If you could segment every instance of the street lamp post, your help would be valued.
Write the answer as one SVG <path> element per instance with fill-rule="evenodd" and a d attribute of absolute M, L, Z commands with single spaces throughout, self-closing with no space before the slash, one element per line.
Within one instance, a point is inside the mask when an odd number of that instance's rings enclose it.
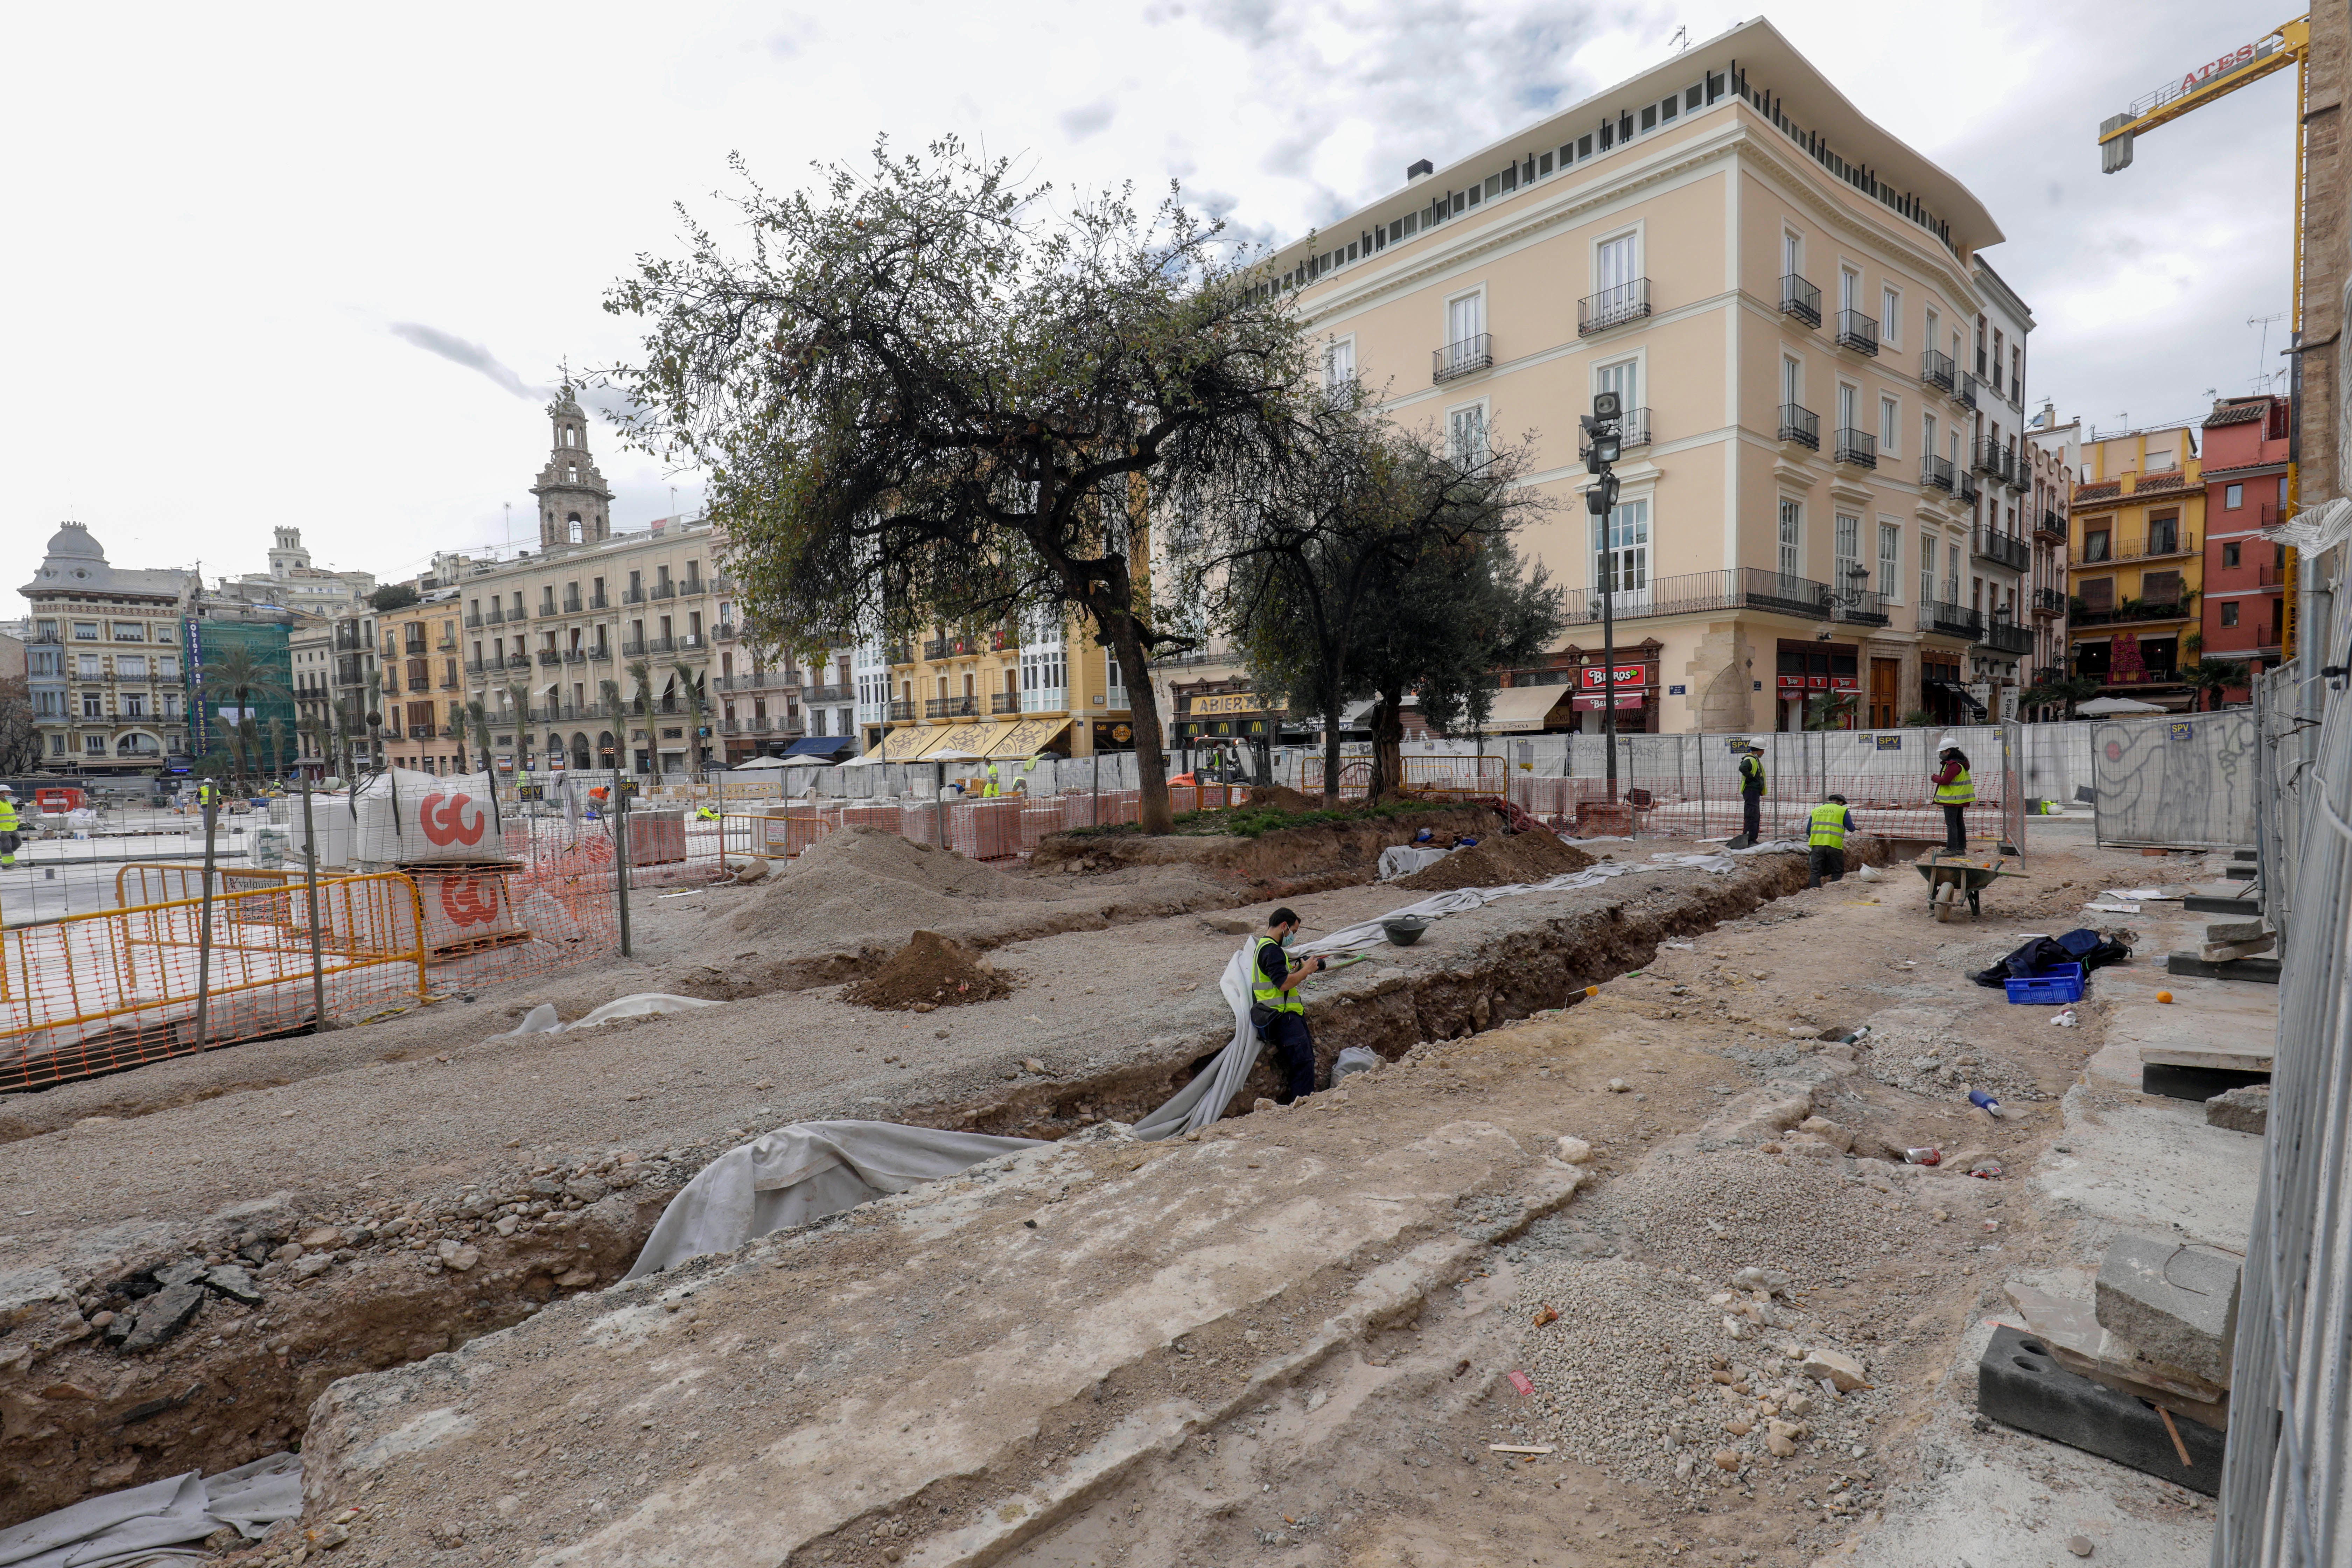
<path fill-rule="evenodd" d="M 1586 456 L 1588 472 L 1596 477 L 1586 496 L 1587 506 L 1600 531 L 1600 549 L 1596 554 L 1604 638 L 1603 709 L 1602 732 L 1606 750 L 1606 787 L 1608 803 L 1613 807 L 1619 797 L 1615 725 L 1613 610 L 1617 557 L 1610 522 L 1620 488 L 1612 469 L 1622 449 L 1619 422 L 1622 413 L 1620 394 L 1603 391 L 1594 395 L 1591 415 L 1580 420 L 1590 437 Z"/>

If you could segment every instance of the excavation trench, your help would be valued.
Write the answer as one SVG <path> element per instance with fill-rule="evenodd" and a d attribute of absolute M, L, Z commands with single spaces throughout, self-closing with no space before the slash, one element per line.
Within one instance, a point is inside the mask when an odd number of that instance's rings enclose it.
<path fill-rule="evenodd" d="M 319 1214 L 285 1196 L 226 1212 L 179 1235 L 125 1239 L 121 1268 L 48 1280 L 46 1291 L 0 1303 L 0 1523 L 18 1521 L 97 1493 L 197 1468 L 211 1474 L 299 1444 L 312 1402 L 336 1379 L 417 1361 L 518 1322 L 554 1298 L 611 1284 L 627 1268 L 672 1194 L 732 1141 L 646 1155 L 616 1154 L 468 1182 L 447 1194 Z M 1648 964 L 1662 942 L 1705 931 L 1802 887 L 1806 868 L 1796 856 L 1766 856 L 1648 898 L 1611 899 L 1510 927 L 1440 970 L 1383 972 L 1376 958 L 1353 990 L 1309 1012 L 1324 1068 L 1344 1047 L 1364 1046 L 1392 1061 L 1421 1042 L 1481 1031 L 1581 1000 L 1584 988 Z M 904 1106 L 893 1118 L 909 1123 L 1055 1140 L 1103 1120 L 1131 1121 L 1164 1101 L 1224 1039 L 1156 1037 L 1143 1061 L 1086 1077 L 1026 1076 L 982 1095 Z M 1263 1059 L 1229 1115 L 1277 1089 L 1269 1062 Z M 152 1344 L 141 1343 L 157 1310 L 184 1325 Z M 1862 858 L 1885 863 L 1875 843 L 1857 841 Z M 109 1343 L 127 1321 L 138 1325 L 129 1342 Z"/>

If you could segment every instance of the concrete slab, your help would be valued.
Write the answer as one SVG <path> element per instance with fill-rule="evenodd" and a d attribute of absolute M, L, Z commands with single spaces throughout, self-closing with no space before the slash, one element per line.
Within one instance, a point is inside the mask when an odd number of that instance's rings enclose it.
<path fill-rule="evenodd" d="M 2086 1069 L 2095 1079 L 2137 1090 L 2140 1088 L 2144 1062 L 2179 1061 L 2187 1065 L 2235 1066 L 2233 1062 L 2205 1062 L 2200 1056 L 2217 1048 L 2242 1054 L 2254 1050 L 2267 1058 L 2275 1036 L 2277 993 L 2268 989 L 2250 993 L 2246 987 L 2229 987 L 2235 994 L 2221 994 L 2218 983 L 2192 991 L 2184 981 L 2172 1004 L 2137 1000 L 2118 1001 L 2110 1014 L 2102 1049 L 2092 1057 Z"/>
<path fill-rule="evenodd" d="M 2096 1313 L 2101 1325 L 2131 1344 L 2142 1356 L 2218 1384 L 2229 1384 L 2239 1300 L 2240 1265 L 2237 1258 L 2185 1245 L 2170 1237 L 2127 1234 L 2109 1245 L 2096 1283 Z"/>
<path fill-rule="evenodd" d="M 629 1286 L 570 1300 L 516 1328 L 401 1370 L 339 1382 L 318 1405 L 305 1447 L 305 1492 L 314 1513 L 370 1498 L 412 1500 L 378 1545 L 403 1562 L 432 1558 L 434 1529 L 545 1565 L 619 1563 L 757 1568 L 884 1543 L 920 1568 L 993 1562 L 1144 1460 L 1401 1315 L 1500 1237 L 1568 1200 L 1581 1173 L 1528 1154 L 1491 1123 L 1458 1121 L 1338 1169 L 1318 1142 L 1348 1132 L 1341 1117 L 1297 1110 L 1265 1131 L 1153 1148 L 1112 1142 L 1058 1144 Z M 593 1479 L 582 1486 L 515 1484 L 554 1448 L 551 1469 Z"/>
<path fill-rule="evenodd" d="M 2084 1217 L 2122 1230 L 2138 1230 L 2242 1252 L 2247 1242 L 2259 1184 L 2261 1144 L 2240 1134 L 2206 1125 L 2201 1103 L 2145 1100 L 2118 1105 L 2078 1084 L 2063 1098 L 2065 1153 L 2052 1150 L 2037 1166 L 2032 1181 L 2048 1197 L 2075 1208 Z"/>

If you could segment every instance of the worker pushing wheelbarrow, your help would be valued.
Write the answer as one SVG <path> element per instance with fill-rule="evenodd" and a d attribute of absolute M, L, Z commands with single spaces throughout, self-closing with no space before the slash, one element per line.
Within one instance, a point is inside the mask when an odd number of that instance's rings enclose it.
<path fill-rule="evenodd" d="M 1946 845 L 1939 850 L 1932 850 L 1915 864 L 1927 885 L 1929 910 L 1938 921 L 1947 921 L 1964 895 L 1973 918 L 1981 918 L 1980 897 L 1982 889 L 2000 877 L 2025 874 L 2004 864 L 2000 855 L 1970 856 L 1965 835 L 1965 808 L 1976 801 L 1968 760 L 1955 735 L 1947 734 L 1938 746 L 1938 763 L 1930 780 L 1946 821 Z"/>

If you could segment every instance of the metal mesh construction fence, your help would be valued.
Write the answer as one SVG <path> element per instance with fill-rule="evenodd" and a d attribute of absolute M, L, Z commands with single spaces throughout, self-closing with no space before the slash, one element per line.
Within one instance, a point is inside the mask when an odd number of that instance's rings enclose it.
<path fill-rule="evenodd" d="M 70 917 L 33 926 L 0 929 L 0 1089 L 30 1088 L 302 1027 L 317 1019 L 349 1020 L 421 1001 L 425 993 L 425 925 L 415 884 L 404 875 L 383 874 L 323 880 L 314 891 L 298 880 Z"/>

